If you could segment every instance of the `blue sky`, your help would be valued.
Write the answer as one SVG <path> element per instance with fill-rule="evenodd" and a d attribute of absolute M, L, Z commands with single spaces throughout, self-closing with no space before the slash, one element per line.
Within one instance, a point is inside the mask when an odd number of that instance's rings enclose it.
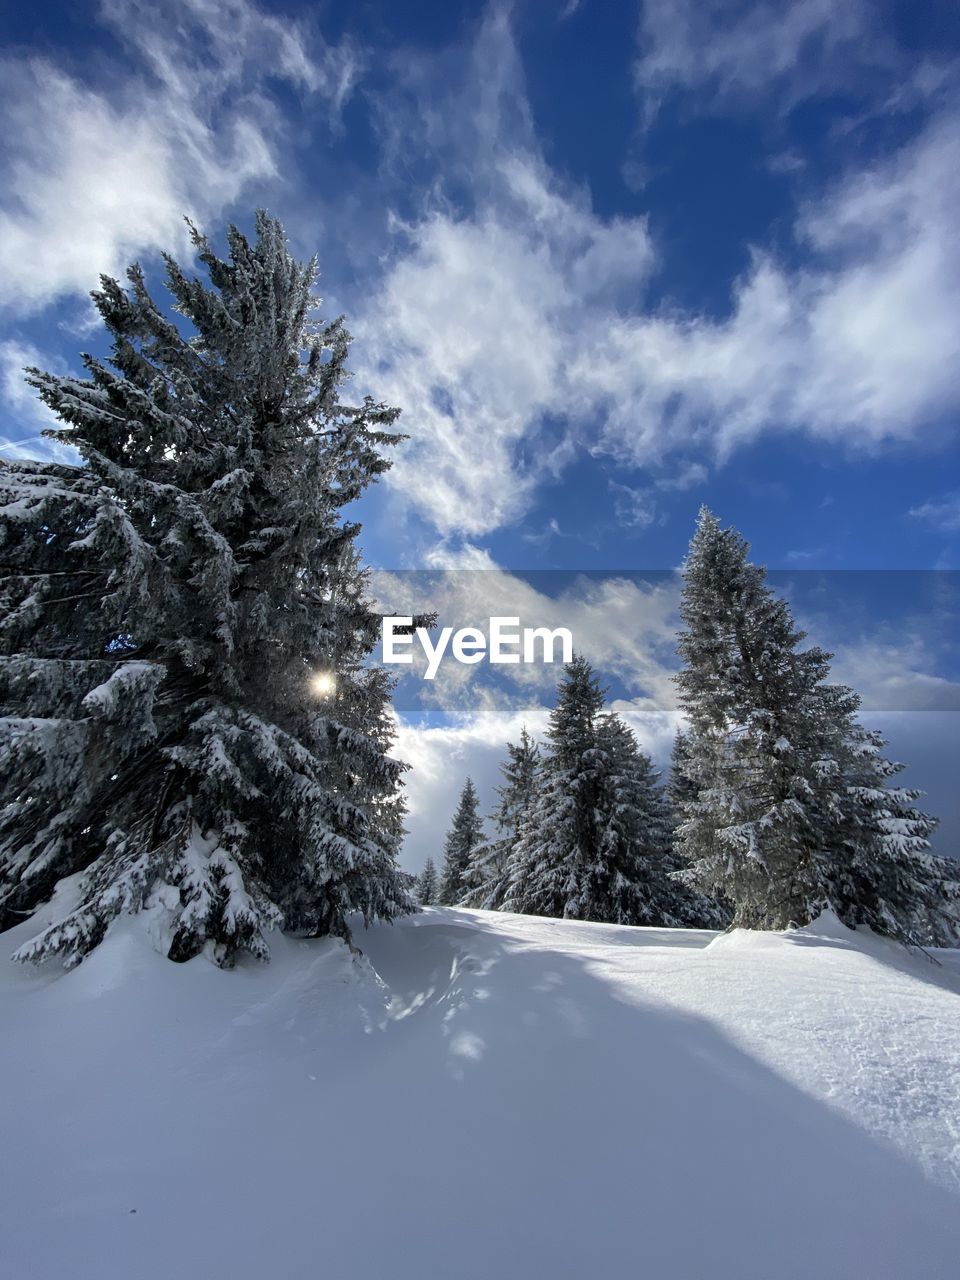
<path fill-rule="evenodd" d="M 901 4 L 789 0 L 773 5 L 706 0 L 516 0 L 512 3 L 266 4 L 243 0 L 112 1 L 4 7 L 0 208 L 0 433 L 4 454 L 37 453 L 46 419 L 19 379 L 24 362 L 74 368 L 79 349 L 99 349 L 85 291 L 135 258 L 153 272 L 161 247 L 187 255 L 182 213 L 213 232 L 264 204 L 283 219 L 297 252 L 319 254 L 326 313 L 347 313 L 357 388 L 401 406 L 409 440 L 387 482 L 360 503 L 366 558 L 385 568 L 483 569 L 489 576 L 474 605 L 519 591 L 507 570 L 592 571 L 562 597 L 587 638 L 611 629 L 610 600 L 593 601 L 604 573 L 677 566 L 702 501 L 750 537 L 758 560 L 788 572 L 801 614 L 810 606 L 801 572 L 828 570 L 833 606 L 809 611 L 814 636 L 836 650 L 843 676 L 859 686 L 945 822 L 941 846 L 953 852 L 960 825 L 950 794 L 957 750 L 958 663 L 952 587 L 917 598 L 888 582 L 863 592 L 839 571 L 960 569 L 960 478 L 956 428 L 960 391 L 960 9 L 948 2 Z M 403 723 L 404 744 L 415 762 L 413 864 L 432 843 L 467 768 L 489 789 L 502 736 L 543 713 L 547 691 L 485 689 L 478 673 L 469 696 L 433 708 L 428 726 Z M 596 648 L 651 748 L 662 753 L 675 719 L 665 641 L 676 619 L 635 585 L 630 624 L 658 656 Z M 530 609 L 552 609 L 547 578 Z"/>

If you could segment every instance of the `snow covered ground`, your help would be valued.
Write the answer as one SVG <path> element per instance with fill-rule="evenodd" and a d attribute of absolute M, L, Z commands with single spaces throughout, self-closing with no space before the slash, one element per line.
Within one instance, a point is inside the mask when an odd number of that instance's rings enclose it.
<path fill-rule="evenodd" d="M 304 1277 L 389 1278 L 649 1277 L 777 1280 L 781 1277 L 950 1278 L 960 1277 L 960 968 L 957 953 L 940 953 L 941 968 L 826 919 L 795 935 L 768 935 L 616 928 L 435 908 L 399 924 L 357 934 L 366 958 L 357 962 L 341 944 L 275 938 L 273 963 L 222 974 L 203 959 L 176 967 L 152 950 L 143 920 L 120 921 L 96 953 L 65 977 L 4 964 L 1 975 L 0 1234 L 4 1273 L 13 1280 Z M 7 954 L 36 922 L 1 939 Z"/>

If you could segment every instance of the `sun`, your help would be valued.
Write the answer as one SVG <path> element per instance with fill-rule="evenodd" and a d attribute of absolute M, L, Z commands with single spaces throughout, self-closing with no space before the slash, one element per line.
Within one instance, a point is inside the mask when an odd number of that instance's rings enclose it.
<path fill-rule="evenodd" d="M 332 697 L 336 691 L 337 683 L 335 675 L 330 672 L 317 672 L 310 678 L 310 686 L 315 695 L 323 699 Z"/>

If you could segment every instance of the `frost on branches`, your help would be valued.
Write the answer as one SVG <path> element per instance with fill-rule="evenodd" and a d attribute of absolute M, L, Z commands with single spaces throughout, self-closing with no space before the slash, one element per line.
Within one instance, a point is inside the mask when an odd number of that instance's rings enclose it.
<path fill-rule="evenodd" d="M 389 680 L 365 663 L 379 631 L 354 543 L 358 529 L 339 512 L 388 467 L 382 451 L 402 438 L 391 429 L 398 413 L 367 398 L 359 407 L 341 401 L 349 337 L 341 321 L 316 323 L 315 266 L 293 260 L 279 223 L 260 213 L 253 244 L 231 227 L 225 261 L 191 228 L 207 283 L 190 277 L 169 257 L 165 265 L 176 321 L 149 296 L 140 268 L 130 268 L 128 289 L 105 277 L 93 298 L 114 344 L 107 363 L 86 355 L 84 380 L 29 369 L 29 380 L 63 423 L 54 437 L 80 450 L 83 468 L 37 463 L 2 464 L 0 483 L 0 926 L 17 924 L 48 899 L 60 879 L 82 872 L 78 904 L 19 951 L 20 958 L 40 959 L 55 952 L 74 965 L 100 941 L 113 915 L 150 906 L 167 913 L 170 957 L 182 961 L 207 948 L 222 966 L 244 951 L 265 959 L 269 928 L 348 937 L 347 913 L 388 919 L 411 908 L 406 878 L 394 862 L 402 831 L 401 764 L 390 757 Z"/>
<path fill-rule="evenodd" d="M 921 793 L 890 784 L 903 767 L 882 757 L 883 738 L 858 724 L 859 696 L 848 687 L 828 682 L 831 656 L 817 647 L 805 648 L 787 605 L 768 588 L 763 568 L 748 563 L 748 543 L 704 508 L 686 560 L 683 577 L 680 696 L 690 727 L 680 747 L 675 792 L 681 813 L 677 842 L 687 864 L 683 876 L 689 884 L 732 903 L 735 926 L 778 929 L 805 924 L 828 906 L 851 928 L 861 924 L 904 941 L 953 946 L 960 935 L 960 895 L 955 871 L 927 850 L 935 821 L 913 805 Z"/>

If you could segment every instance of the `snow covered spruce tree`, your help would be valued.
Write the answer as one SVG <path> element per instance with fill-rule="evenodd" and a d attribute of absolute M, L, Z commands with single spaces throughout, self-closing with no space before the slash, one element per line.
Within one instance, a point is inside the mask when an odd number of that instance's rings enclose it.
<path fill-rule="evenodd" d="M 416 891 L 417 900 L 421 906 L 433 905 L 437 901 L 438 887 L 438 878 L 434 862 L 432 857 L 427 857 L 423 870 L 417 880 Z"/>
<path fill-rule="evenodd" d="M 535 799 L 521 825 L 503 909 L 550 916 L 630 924 L 673 924 L 702 922 L 704 910 L 699 897 L 672 880 L 670 810 L 649 757 L 641 751 L 631 730 L 617 716 L 604 711 L 604 694 L 588 662 L 580 655 L 566 667 L 547 734 L 547 746 Z"/>
<path fill-rule="evenodd" d="M 105 277 L 93 298 L 113 342 L 108 362 L 85 356 L 85 380 L 29 369 L 29 380 L 64 424 L 53 436 L 79 450 L 86 466 L 10 463 L 0 471 L 1 627 L 0 638 L 0 924 L 18 924 L 49 897 L 61 879 L 81 873 L 63 915 L 18 951 L 21 958 L 40 959 L 55 952 L 74 965 L 101 940 L 112 916 L 152 906 L 167 920 L 170 958 L 184 961 L 207 947 L 222 966 L 244 951 L 265 959 L 270 927 L 348 937 L 347 914 L 391 918 L 413 906 L 395 857 L 402 831 L 401 764 L 390 758 L 389 679 L 364 663 L 379 632 L 354 544 L 359 527 L 339 515 L 388 465 L 382 451 L 402 438 L 391 429 L 398 412 L 367 399 L 358 407 L 341 401 L 350 338 L 340 319 L 322 326 L 315 319 L 315 266 L 292 259 L 279 223 L 260 213 L 253 242 L 231 227 L 224 261 L 192 227 L 193 242 L 210 282 L 192 278 L 167 257 L 166 282 L 181 322 L 169 319 L 150 295 L 138 266 L 128 271 L 128 289 Z"/>
<path fill-rule="evenodd" d="M 483 824 L 479 814 L 479 800 L 473 781 L 468 777 L 465 781 L 451 827 L 445 839 L 444 860 L 437 900 L 439 904 L 451 906 L 459 904 L 465 891 L 465 874 L 475 850 L 483 839 Z"/>
<path fill-rule="evenodd" d="M 842 780 L 842 803 L 835 808 L 828 830 L 829 902 L 843 921 L 852 926 L 863 924 L 908 943 L 950 946 L 960 945 L 960 875 L 956 861 L 929 853 L 929 840 L 937 821 L 917 808 L 914 802 L 923 796 L 920 790 L 890 784 L 905 766 L 884 757 L 885 740 L 879 732 L 867 729 L 850 717 L 836 750 L 838 775 Z"/>
<path fill-rule="evenodd" d="M 548 916 L 580 918 L 582 880 L 597 844 L 596 820 L 600 789 L 600 764 L 598 748 L 598 721 L 604 706 L 604 693 L 587 660 L 578 654 L 565 668 L 546 735 L 547 744 L 534 803 L 521 826 L 504 903 L 504 910 Z"/>
<path fill-rule="evenodd" d="M 496 789 L 500 800 L 491 818 L 498 834 L 495 840 L 480 845 L 474 850 L 463 877 L 466 888 L 461 905 L 484 909 L 499 909 L 504 901 L 510 881 L 513 857 L 522 823 L 530 811 L 536 795 L 540 756 L 539 748 L 523 726 L 518 744 L 507 743 L 507 759 L 500 767 L 505 782 Z"/>
<path fill-rule="evenodd" d="M 600 818 L 597 847 L 585 880 L 586 918 L 627 924 L 678 927 L 716 927 L 725 919 L 717 905 L 672 877 L 678 866 L 673 849 L 673 819 L 670 803 L 651 759 L 640 747 L 633 732 L 617 715 L 605 714 L 599 722 L 599 747 L 602 754 L 602 778 L 598 814 Z"/>
<path fill-rule="evenodd" d="M 830 655 L 817 647 L 801 648 L 804 634 L 796 627 L 786 603 L 770 591 L 763 568 L 748 563 L 749 546 L 734 528 L 722 529 L 714 515 L 703 508 L 685 565 L 681 613 L 685 626 L 677 645 L 685 665 L 677 679 L 689 725 L 684 772 L 692 787 L 682 799 L 678 843 L 686 864 L 685 882 L 732 903 L 734 925 L 775 929 L 806 923 L 828 906 L 850 925 L 864 924 L 906 941 L 947 942 L 956 936 L 956 907 L 943 863 L 926 852 L 935 822 L 912 805 L 920 793 L 888 784 L 902 767 L 882 758 L 883 739 L 858 724 L 859 697 L 847 687 L 829 683 Z"/>

